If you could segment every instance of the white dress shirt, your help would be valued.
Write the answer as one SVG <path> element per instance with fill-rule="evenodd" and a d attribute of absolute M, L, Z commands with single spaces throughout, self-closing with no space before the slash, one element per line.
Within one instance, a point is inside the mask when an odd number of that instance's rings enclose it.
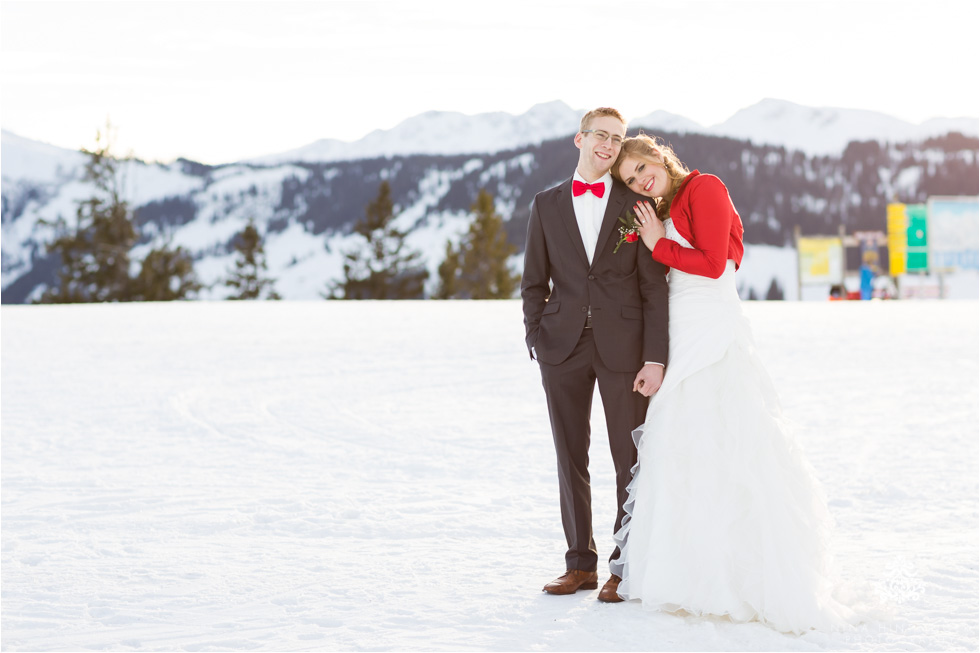
<path fill-rule="evenodd" d="M 612 186 L 612 178 L 609 172 L 604 175 L 594 182 L 588 182 L 576 171 L 573 176 L 573 181 L 579 181 L 583 183 L 604 183 L 604 192 L 602 198 L 596 197 L 590 190 L 576 197 L 573 193 L 572 204 L 590 265 L 593 261 L 597 242 Z"/>

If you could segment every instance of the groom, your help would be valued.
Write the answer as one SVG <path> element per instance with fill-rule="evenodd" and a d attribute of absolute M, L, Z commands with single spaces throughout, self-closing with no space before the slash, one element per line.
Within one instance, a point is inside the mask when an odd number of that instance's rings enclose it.
<path fill-rule="evenodd" d="M 539 362 L 556 448 L 562 521 L 568 548 L 565 556 L 566 573 L 543 588 L 554 595 L 598 588 L 597 553 L 592 531 L 591 493 L 588 470 L 591 404 L 597 380 L 605 414 L 617 482 L 618 511 L 613 532 L 621 528 L 631 469 L 637 457 L 631 431 L 644 422 L 648 397 L 660 387 L 667 359 L 667 287 L 664 266 L 654 260 L 642 241 L 625 242 L 613 253 L 620 239 L 619 222 L 642 198 L 611 177 L 609 172 L 619 154 L 627 123 L 615 108 L 599 108 L 585 114 L 573 143 L 581 151 L 573 178 L 536 195 L 531 210 L 521 288 L 527 344 L 531 357 Z M 616 602 L 622 566 L 614 563 L 620 553 L 618 546 L 610 558 L 611 576 L 598 595 L 599 601 Z"/>

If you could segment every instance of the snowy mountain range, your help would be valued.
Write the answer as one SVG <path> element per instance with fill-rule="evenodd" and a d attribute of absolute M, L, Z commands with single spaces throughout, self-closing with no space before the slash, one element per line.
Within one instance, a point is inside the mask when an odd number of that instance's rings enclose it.
<path fill-rule="evenodd" d="M 321 139 L 299 148 L 249 159 L 240 163 L 265 166 L 296 162 L 319 163 L 423 154 L 450 155 L 500 152 L 575 134 L 583 112 L 560 101 L 538 104 L 519 116 L 500 112 L 469 115 L 453 112 L 430 111 L 408 119 L 389 130 L 376 130 L 359 140 L 348 142 L 332 139 Z M 640 126 L 648 133 L 704 134 L 746 140 L 756 145 L 780 146 L 812 155 L 841 154 L 852 141 L 911 142 L 955 132 L 974 137 L 980 136 L 980 121 L 976 118 L 935 118 L 919 124 L 910 123 L 882 113 L 856 109 L 808 107 L 781 100 L 765 99 L 752 106 L 741 110 L 724 122 L 707 127 L 685 117 L 660 110 L 630 120 L 631 125 Z M 25 138 L 4 130 L 2 134 L 3 180 L 48 182 L 75 176 L 85 158 L 77 152 Z"/>
<path fill-rule="evenodd" d="M 252 159 L 248 163 L 267 164 L 290 162 L 325 162 L 415 154 L 447 155 L 503 151 L 574 133 L 584 112 L 559 101 L 534 106 L 521 116 L 497 112 L 469 116 L 452 112 L 428 112 L 408 119 L 389 130 L 377 130 L 354 142 L 323 139 L 300 148 Z M 850 142 L 857 140 L 908 142 L 957 131 L 971 137 L 980 134 L 980 121 L 975 118 L 936 118 L 917 125 L 877 112 L 853 109 L 808 107 L 781 100 L 767 99 L 739 111 L 726 121 L 713 126 L 704 126 L 681 116 L 664 111 L 656 111 L 629 121 L 652 132 L 697 133 L 747 140 L 755 144 L 782 146 L 812 155 L 840 154 Z"/>
<path fill-rule="evenodd" d="M 511 239 L 521 250 L 533 194 L 568 177 L 578 154 L 568 141 L 578 126 L 580 113 L 558 102 L 538 106 L 522 116 L 426 113 L 385 132 L 376 132 L 357 144 L 315 143 L 305 148 L 255 161 L 209 166 L 181 159 L 167 164 L 127 161 L 119 168 L 124 196 L 135 212 L 143 237 L 132 253 L 133 261 L 164 239 L 193 253 L 196 273 L 207 286 L 202 298 L 219 300 L 228 294 L 220 283 L 232 264 L 231 239 L 253 218 L 265 236 L 270 272 L 286 299 L 318 299 L 330 280 L 338 278 L 345 253 L 357 244 L 350 231 L 384 179 L 390 183 L 399 227 L 410 232 L 409 245 L 422 252 L 434 280 L 448 240 L 456 242 L 469 225 L 469 210 L 481 187 L 492 193 Z M 836 233 L 840 225 L 850 229 L 883 229 L 884 207 L 890 201 L 922 202 L 930 195 L 978 194 L 977 120 L 932 121 L 916 126 L 866 112 L 810 109 L 786 103 L 763 102 L 726 122 L 728 134 L 708 134 L 691 121 L 660 111 L 632 121 L 634 128 L 665 135 L 690 167 L 722 175 L 742 216 L 749 245 L 740 277 L 744 296 L 764 297 L 774 283 L 794 296 L 796 251 L 787 246 L 797 225 L 806 233 Z M 92 196 L 95 189 L 83 179 L 85 155 L 2 131 L 2 283 L 4 303 L 31 301 L 52 281 L 58 262 L 45 251 L 60 217 L 72 223 L 79 202 Z M 813 143 L 843 142 L 850 133 L 851 141 L 832 154 L 817 156 L 779 144 L 756 144 L 767 139 L 809 137 Z M 521 269 L 520 253 L 512 259 L 515 270 Z M 923 138 L 952 131 L 968 134 Z M 434 137 L 451 132 L 453 139 Z"/>

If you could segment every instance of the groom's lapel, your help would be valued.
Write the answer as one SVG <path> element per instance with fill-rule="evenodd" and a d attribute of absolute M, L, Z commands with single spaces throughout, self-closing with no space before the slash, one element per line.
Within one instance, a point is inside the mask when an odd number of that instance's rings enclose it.
<path fill-rule="evenodd" d="M 557 197 L 557 201 L 559 217 L 566 229 L 574 247 L 587 266 L 589 264 L 588 257 L 576 217 L 572 201 L 572 179 L 568 180 L 559 186 Z"/>
<path fill-rule="evenodd" d="M 611 186 L 610 195 L 597 241 L 596 252 L 593 258 L 593 266 L 599 258 L 601 253 L 605 251 L 605 245 L 611 235 L 619 223 L 619 217 L 624 214 L 623 209 L 626 203 L 627 189 L 622 184 L 618 184 L 614 181 Z"/>

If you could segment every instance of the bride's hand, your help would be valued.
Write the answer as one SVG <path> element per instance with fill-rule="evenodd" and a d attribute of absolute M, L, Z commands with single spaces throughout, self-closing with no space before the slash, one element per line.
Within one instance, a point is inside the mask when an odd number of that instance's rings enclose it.
<path fill-rule="evenodd" d="M 636 211 L 637 221 L 639 223 L 638 232 L 641 238 L 648 249 L 652 251 L 659 240 L 665 236 L 665 229 L 662 223 L 657 216 L 654 207 L 648 202 L 644 201 L 639 203 L 634 207 Z"/>

